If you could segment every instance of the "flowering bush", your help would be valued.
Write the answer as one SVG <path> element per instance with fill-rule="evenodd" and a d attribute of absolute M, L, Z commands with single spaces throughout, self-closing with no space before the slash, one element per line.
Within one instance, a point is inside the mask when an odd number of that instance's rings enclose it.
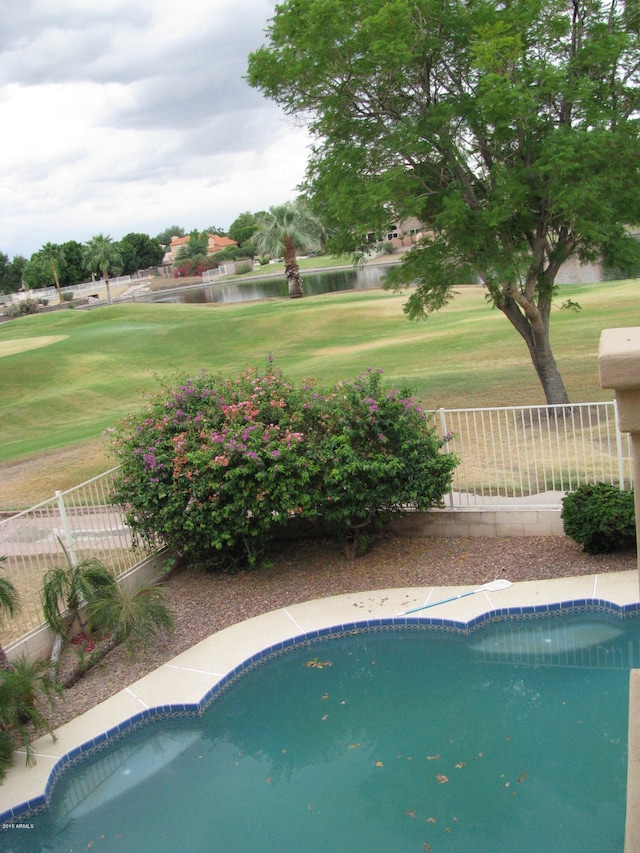
<path fill-rule="evenodd" d="M 128 521 L 136 535 L 149 543 L 166 545 L 192 561 L 214 566 L 254 565 L 277 530 L 292 516 L 325 518 L 342 539 L 358 551 L 365 532 L 377 530 L 388 513 L 401 511 L 408 503 L 422 509 L 437 504 L 448 489 L 455 458 L 439 453 L 441 445 L 425 415 L 407 394 L 384 390 L 379 373 L 371 371 L 326 393 L 318 393 L 311 382 L 296 389 L 270 364 L 265 371 L 248 370 L 233 380 L 204 373 L 161 391 L 141 415 L 128 417 L 113 430 L 115 453 L 121 464 L 113 499 L 126 507 Z"/>
<path fill-rule="evenodd" d="M 191 258 L 185 259 L 174 266 L 173 278 L 181 278 L 195 276 L 201 276 L 207 270 L 217 268 L 219 264 L 216 258 L 209 256 L 196 256 Z"/>
<path fill-rule="evenodd" d="M 133 531 L 147 541 L 165 544 L 194 561 L 227 565 L 255 563 L 275 527 L 287 520 L 289 512 L 309 514 L 311 505 L 308 486 L 314 467 L 306 452 L 300 396 L 274 369 L 264 373 L 248 370 L 233 381 L 203 373 L 163 392 L 149 404 L 143 416 L 131 416 L 115 429 L 115 451 L 121 463 L 114 499 L 125 505 Z"/>
<path fill-rule="evenodd" d="M 425 509 L 438 505 L 449 488 L 456 458 L 439 452 L 444 443 L 430 426 L 427 414 L 412 400 L 408 390 L 390 390 L 383 385 L 380 371 L 370 370 L 356 378 L 340 384 L 320 401 L 315 420 L 323 426 L 317 440 L 317 459 L 321 472 L 316 484 L 317 510 L 330 524 L 335 533 L 345 542 L 347 553 L 355 555 L 365 551 L 371 538 L 383 525 L 392 513 L 402 513 L 406 508 Z"/>

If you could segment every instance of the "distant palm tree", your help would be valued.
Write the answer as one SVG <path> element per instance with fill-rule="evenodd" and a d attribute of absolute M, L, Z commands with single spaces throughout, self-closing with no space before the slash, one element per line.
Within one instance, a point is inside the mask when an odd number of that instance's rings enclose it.
<path fill-rule="evenodd" d="M 0 576 L 0 627 L 2 627 L 3 615 L 14 616 L 20 608 L 20 599 L 19 594 L 13 584 L 6 578 Z M 4 649 L 0 643 L 0 669 L 6 670 L 10 670 L 12 667 L 7 658 Z M 5 556 L 0 556 L 0 564 L 5 561 Z"/>
<path fill-rule="evenodd" d="M 296 255 L 296 250 L 305 252 L 321 250 L 321 224 L 301 202 L 290 203 L 271 207 L 267 215 L 258 225 L 258 229 L 255 235 L 258 254 L 269 254 L 275 257 L 284 256 L 285 272 L 291 298 L 303 297 L 302 281 Z"/>
<path fill-rule="evenodd" d="M 58 272 L 58 265 L 64 261 L 64 252 L 61 246 L 48 242 L 41 248 L 40 253 L 44 259 L 51 268 L 54 278 L 55 284 L 58 294 L 60 304 L 62 304 L 62 297 Z"/>
<path fill-rule="evenodd" d="M 109 281 L 109 269 L 121 261 L 118 245 L 107 235 L 99 234 L 86 243 L 84 251 L 84 260 L 85 266 L 90 272 L 94 272 L 98 268 L 105 281 L 108 304 L 112 303 Z"/>

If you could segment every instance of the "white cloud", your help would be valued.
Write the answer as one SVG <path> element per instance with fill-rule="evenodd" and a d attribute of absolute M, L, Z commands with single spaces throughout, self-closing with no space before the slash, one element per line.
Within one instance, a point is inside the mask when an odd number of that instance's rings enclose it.
<path fill-rule="evenodd" d="M 94 5 L 82 0 L 27 0 L 14 10 L 13 0 L 0 0 L 0 14 L 9 22 L 0 37 L 0 241 L 0 251 L 28 256 L 46 242 L 84 241 L 101 231 L 117 239 L 131 230 L 154 234 L 174 223 L 189 229 L 214 224 L 228 226 L 241 211 L 263 209 L 293 197 L 305 171 L 308 139 L 305 131 L 294 125 L 244 81 L 248 54 L 264 41 L 264 29 L 274 5 L 267 0 L 252 0 L 241 5 L 223 0 L 184 0 L 179 6 L 167 0 L 146 0 L 140 3 L 104 0 Z"/>

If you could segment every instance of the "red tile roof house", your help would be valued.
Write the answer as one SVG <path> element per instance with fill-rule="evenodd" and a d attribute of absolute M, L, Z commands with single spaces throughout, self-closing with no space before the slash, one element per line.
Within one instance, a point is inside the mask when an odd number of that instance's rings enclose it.
<path fill-rule="evenodd" d="M 215 234 L 208 234 L 207 251 L 207 255 L 212 255 L 222 250 L 231 246 L 238 246 L 237 242 L 227 237 L 220 236 Z M 173 236 L 163 262 L 166 263 L 171 263 L 175 262 L 179 250 L 184 246 L 188 245 L 190 239 L 189 235 L 183 237 Z"/>

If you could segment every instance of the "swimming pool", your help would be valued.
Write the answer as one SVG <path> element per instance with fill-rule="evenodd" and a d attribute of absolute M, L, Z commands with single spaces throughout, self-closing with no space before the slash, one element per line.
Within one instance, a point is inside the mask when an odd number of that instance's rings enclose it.
<path fill-rule="evenodd" d="M 50 851 L 80 849 L 227 851 L 406 851 L 623 850 L 629 668 L 640 663 L 640 623 L 637 618 L 578 612 L 487 623 L 468 634 L 446 624 L 417 623 L 400 628 L 391 625 L 339 632 L 340 636 L 280 649 L 232 680 L 200 719 L 186 719 L 184 714 L 144 726 L 60 776 L 47 811 L 28 818 L 35 828 L 22 836 L 33 848 L 40 837 Z M 16 846 L 19 840 L 16 830 L 1 837 Z"/>

